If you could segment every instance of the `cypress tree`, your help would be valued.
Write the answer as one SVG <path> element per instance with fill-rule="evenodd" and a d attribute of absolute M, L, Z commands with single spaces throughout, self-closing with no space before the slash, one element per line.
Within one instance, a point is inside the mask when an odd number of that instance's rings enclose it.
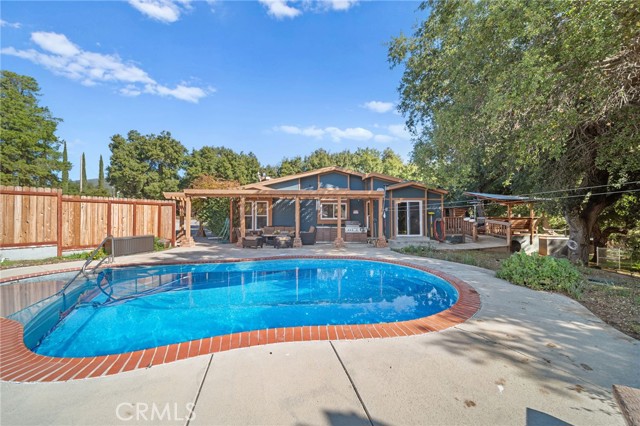
<path fill-rule="evenodd" d="M 64 145 L 62 159 L 63 164 L 62 167 L 62 183 L 61 181 L 63 192 L 68 192 L 69 180 L 69 165 L 67 147 L 66 141 L 64 141 Z"/>
<path fill-rule="evenodd" d="M 87 183 L 86 164 L 85 155 L 83 152 L 82 157 L 81 178 L 81 185 L 82 191 L 83 193 L 87 191 Z"/>
<path fill-rule="evenodd" d="M 104 167 L 102 155 L 100 155 L 99 164 L 99 170 L 98 185 L 98 189 L 102 190 L 103 188 L 104 190 Z"/>

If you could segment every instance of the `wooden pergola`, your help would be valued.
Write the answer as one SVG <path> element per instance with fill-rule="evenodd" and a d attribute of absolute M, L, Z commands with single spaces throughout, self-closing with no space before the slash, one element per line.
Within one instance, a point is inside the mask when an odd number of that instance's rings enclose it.
<path fill-rule="evenodd" d="M 354 199 L 366 201 L 371 201 L 370 217 L 373 224 L 373 201 L 378 201 L 378 225 L 376 247 L 386 247 L 387 243 L 383 231 L 384 191 L 334 189 L 304 190 L 247 189 L 239 188 L 237 189 L 186 189 L 182 192 L 164 192 L 165 198 L 178 201 L 181 205 L 180 212 L 181 212 L 180 221 L 181 230 L 184 234 L 183 245 L 193 245 L 190 223 L 191 213 L 191 199 L 196 198 L 230 198 L 230 228 L 233 223 L 233 199 L 239 199 L 239 205 L 240 233 L 242 237 L 246 237 L 245 208 L 245 202 L 250 201 L 281 199 L 295 200 L 295 237 L 293 243 L 293 247 L 302 247 L 300 236 L 300 201 L 309 199 L 320 201 L 337 201 L 338 205 L 343 201 Z M 344 242 L 342 235 L 342 216 L 337 214 L 337 236 L 334 242 L 335 247 L 344 247 Z M 183 218 L 182 211 L 186 219 L 187 227 Z M 273 208 L 271 203 L 269 208 Z M 242 245 L 240 240 L 238 245 Z"/>
<path fill-rule="evenodd" d="M 533 203 L 542 200 L 533 198 L 519 196 L 469 192 L 465 192 L 464 195 L 472 196 L 479 200 L 501 205 L 506 206 L 507 208 L 507 218 L 492 218 L 506 221 L 511 225 L 511 229 L 519 230 L 518 229 L 529 231 L 530 239 L 530 243 L 533 243 L 533 238 L 535 234 L 537 221 L 539 218 L 535 217 Z M 517 205 L 522 205 L 527 204 L 529 208 L 529 217 L 526 219 L 524 228 L 517 223 L 524 218 L 514 218 L 512 212 L 512 208 Z"/>

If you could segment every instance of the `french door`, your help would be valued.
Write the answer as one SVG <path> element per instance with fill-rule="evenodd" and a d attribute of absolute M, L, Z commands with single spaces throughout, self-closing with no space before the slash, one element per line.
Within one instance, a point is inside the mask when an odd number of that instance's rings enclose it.
<path fill-rule="evenodd" d="M 423 236 L 423 222 L 422 201 L 396 201 L 396 235 L 401 236 Z"/>

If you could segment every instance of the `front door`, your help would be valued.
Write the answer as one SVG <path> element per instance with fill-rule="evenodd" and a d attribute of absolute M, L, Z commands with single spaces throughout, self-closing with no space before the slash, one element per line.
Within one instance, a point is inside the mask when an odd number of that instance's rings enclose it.
<path fill-rule="evenodd" d="M 396 218 L 396 235 L 401 236 L 423 236 L 423 230 L 422 207 L 422 201 L 398 201 L 396 204 L 396 209 L 397 213 Z"/>

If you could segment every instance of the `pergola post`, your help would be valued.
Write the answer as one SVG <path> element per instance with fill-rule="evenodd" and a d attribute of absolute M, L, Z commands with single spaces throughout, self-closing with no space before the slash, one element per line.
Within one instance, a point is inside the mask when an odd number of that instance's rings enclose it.
<path fill-rule="evenodd" d="M 182 245 L 187 247 L 191 247 L 195 245 L 193 238 L 191 236 L 191 198 L 186 196 L 185 201 L 185 240 Z"/>
<path fill-rule="evenodd" d="M 378 202 L 379 203 L 378 216 L 378 238 L 376 244 L 376 248 L 382 248 L 387 247 L 387 242 L 384 234 L 383 227 L 383 220 L 384 202 L 384 198 L 380 198 Z"/>
<path fill-rule="evenodd" d="M 533 244 L 535 227 L 534 224 L 534 212 L 533 203 L 529 203 L 530 215 L 530 230 L 529 228 L 530 234 L 530 244 Z"/>
<path fill-rule="evenodd" d="M 229 200 L 229 242 L 232 242 L 233 236 L 232 234 L 233 230 L 233 203 L 234 199 L 230 197 Z"/>
<path fill-rule="evenodd" d="M 240 200 L 239 204 L 240 228 L 240 235 L 238 236 L 237 247 L 242 247 L 242 240 L 245 236 L 246 229 L 245 216 L 245 197 L 241 197 Z"/>
<path fill-rule="evenodd" d="M 294 248 L 298 248 L 302 247 L 302 241 L 300 237 L 300 198 L 296 196 L 295 201 L 295 236 L 293 242 L 293 246 Z"/>
<path fill-rule="evenodd" d="M 337 218 L 337 234 L 336 238 L 334 242 L 334 246 L 337 248 L 343 248 L 345 245 L 342 235 L 341 229 L 342 225 L 341 208 L 341 203 L 342 199 L 339 195 L 337 198 L 338 211 Z"/>

